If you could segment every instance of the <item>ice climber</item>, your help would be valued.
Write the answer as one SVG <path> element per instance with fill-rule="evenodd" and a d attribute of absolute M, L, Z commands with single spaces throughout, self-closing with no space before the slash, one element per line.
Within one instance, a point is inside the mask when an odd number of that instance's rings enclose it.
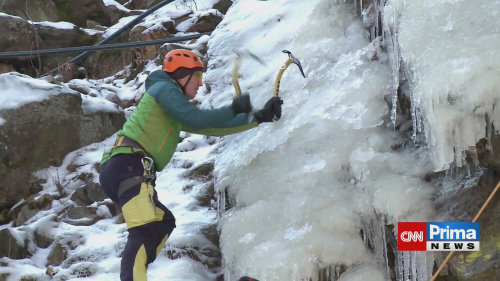
<path fill-rule="evenodd" d="M 261 110 L 253 112 L 249 96 L 245 95 L 234 98 L 231 105 L 216 109 L 206 110 L 200 109 L 189 101 L 196 96 L 198 88 L 203 85 L 202 78 L 203 65 L 198 55 L 188 50 L 180 49 L 169 52 L 165 57 L 162 69 L 150 73 L 145 82 L 145 93 L 137 107 L 117 134 L 117 138 L 112 148 L 103 155 L 100 177 L 100 183 L 108 197 L 120 205 L 128 230 L 128 239 L 122 255 L 120 279 L 124 281 L 145 281 L 148 264 L 153 262 L 176 225 L 174 216 L 158 199 L 155 189 L 155 172 L 160 171 L 166 166 L 176 149 L 179 139 L 180 131 L 208 135 L 225 135 L 241 132 L 255 127 L 262 122 L 271 122 L 280 118 L 282 100 L 278 97 L 270 98 Z"/>

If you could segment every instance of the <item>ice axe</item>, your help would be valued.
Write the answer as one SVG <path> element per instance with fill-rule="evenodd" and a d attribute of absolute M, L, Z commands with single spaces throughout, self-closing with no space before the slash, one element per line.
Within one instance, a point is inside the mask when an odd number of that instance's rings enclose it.
<path fill-rule="evenodd" d="M 234 62 L 233 73 L 233 77 L 232 81 L 235 89 L 236 95 L 236 96 L 240 96 L 241 94 L 241 89 L 238 80 L 238 74 L 239 68 L 241 64 L 241 57 L 243 54 L 248 56 L 261 64 L 265 66 L 267 66 L 267 64 L 261 59 L 259 57 L 248 50 L 245 50 L 247 49 L 236 52 L 235 51 L 236 57 L 236 58 Z"/>
<path fill-rule="evenodd" d="M 234 60 L 233 75 L 232 81 L 233 83 L 234 89 L 235 87 L 236 96 L 240 96 L 241 94 L 241 89 L 238 80 L 238 74 L 239 68 L 241 64 L 241 55 L 237 53 L 236 54 L 236 59 Z"/>
<path fill-rule="evenodd" d="M 283 50 L 282 52 L 288 54 L 288 58 L 284 65 L 281 67 L 276 79 L 275 83 L 274 96 L 278 96 L 280 83 L 282 76 L 284 72 L 288 67 L 292 63 L 297 65 L 300 71 L 304 78 L 306 78 L 306 76 L 304 73 L 303 69 L 299 60 L 294 56 L 293 56 L 291 52 L 287 50 Z"/>

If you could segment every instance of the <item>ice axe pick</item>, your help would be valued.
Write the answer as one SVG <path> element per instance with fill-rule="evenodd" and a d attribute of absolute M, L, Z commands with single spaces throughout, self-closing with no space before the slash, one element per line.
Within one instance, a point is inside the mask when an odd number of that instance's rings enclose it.
<path fill-rule="evenodd" d="M 284 72 L 288 67 L 292 63 L 297 65 L 300 71 L 304 78 L 306 78 L 306 76 L 304 73 L 302 66 L 300 62 L 291 52 L 287 50 L 283 50 L 282 52 L 288 54 L 288 58 L 284 65 L 281 67 L 276 78 L 275 84 L 274 95 L 274 96 L 278 96 L 279 92 L 279 88 L 281 79 Z"/>

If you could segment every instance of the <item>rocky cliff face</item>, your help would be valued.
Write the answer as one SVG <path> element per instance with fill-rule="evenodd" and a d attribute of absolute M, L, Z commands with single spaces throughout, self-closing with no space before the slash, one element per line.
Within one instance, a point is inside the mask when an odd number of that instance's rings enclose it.
<path fill-rule="evenodd" d="M 82 99 L 79 93 L 70 92 L 58 95 L 41 102 L 31 103 L 16 109 L 0 111 L 0 116 L 7 121 L 0 128 L 0 154 L 2 158 L 0 169 L 0 208 L 9 208 L 23 198 L 39 191 L 36 179 L 31 176 L 32 172 L 50 166 L 58 166 L 67 153 L 74 150 L 92 143 L 100 141 L 116 132 L 123 125 L 125 118 L 122 113 L 110 113 L 98 112 L 90 114 L 85 114 L 82 109 Z"/>
<path fill-rule="evenodd" d="M 123 111 L 116 106 L 114 110 L 108 112 L 87 110 L 86 103 L 82 101 L 85 95 L 66 86 L 44 83 L 40 85 L 33 83 L 25 76 L 19 74 L 12 73 L 0 75 L 0 80 L 4 87 L 10 85 L 17 88 L 20 95 L 30 95 L 26 91 L 36 91 L 41 97 L 45 92 L 50 94 L 44 98 L 35 98 L 36 102 L 29 102 L 21 106 L 0 109 L 0 117 L 3 121 L 0 127 L 0 164 L 0 209 L 9 209 L 20 200 L 40 191 L 40 182 L 33 174 L 34 172 L 47 167 L 61 165 L 63 159 L 69 152 L 90 144 L 101 141 L 116 132 L 125 122 Z"/>
<path fill-rule="evenodd" d="M 23 1 L 6 0 L 1 3 L 0 10 L 9 16 L 0 16 L 0 51 L 23 51 L 78 46 L 87 46 L 92 45 L 104 39 L 104 30 L 118 23 L 121 18 L 140 14 L 160 2 L 156 0 L 146 0 L 126 1 L 125 6 L 105 5 L 102 0 L 68 1 L 56 0 L 38 1 L 29 1 L 29 6 Z M 150 46 L 134 49 L 125 49 L 117 51 L 97 52 L 85 61 L 76 64 L 71 64 L 66 68 L 61 70 L 65 81 L 78 77 L 100 78 L 110 76 L 126 68 L 131 72 L 136 74 L 142 70 L 146 61 L 156 57 L 160 46 Z M 120 36 L 112 43 L 160 39 L 172 37 L 179 31 L 174 26 L 179 24 L 191 22 L 189 32 L 204 32 L 212 30 L 220 21 L 232 2 L 228 0 L 221 0 L 214 3 L 214 9 L 220 14 L 206 15 L 198 15 L 193 12 L 175 18 L 171 21 L 165 21 L 162 26 L 145 32 L 140 24 Z M 0 59 L 0 73 L 15 71 L 35 77 L 44 74 L 58 66 L 67 62 L 70 58 L 75 57 L 79 53 L 47 56 L 38 56 L 10 59 Z M 62 29 L 46 23 L 45 22 L 66 22 L 66 27 Z"/>

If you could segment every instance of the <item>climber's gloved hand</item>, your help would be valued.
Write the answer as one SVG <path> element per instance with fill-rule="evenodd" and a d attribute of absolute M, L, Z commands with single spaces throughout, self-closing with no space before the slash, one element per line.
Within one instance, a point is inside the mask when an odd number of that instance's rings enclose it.
<path fill-rule="evenodd" d="M 234 98 L 231 107 L 235 114 L 245 113 L 246 114 L 250 113 L 252 110 L 252 108 L 249 95 L 245 94 Z"/>
<path fill-rule="evenodd" d="M 279 97 L 275 96 L 268 100 L 262 109 L 254 113 L 255 118 L 259 124 L 265 122 L 272 122 L 280 119 L 282 111 L 281 105 L 283 104 L 283 100 Z"/>

